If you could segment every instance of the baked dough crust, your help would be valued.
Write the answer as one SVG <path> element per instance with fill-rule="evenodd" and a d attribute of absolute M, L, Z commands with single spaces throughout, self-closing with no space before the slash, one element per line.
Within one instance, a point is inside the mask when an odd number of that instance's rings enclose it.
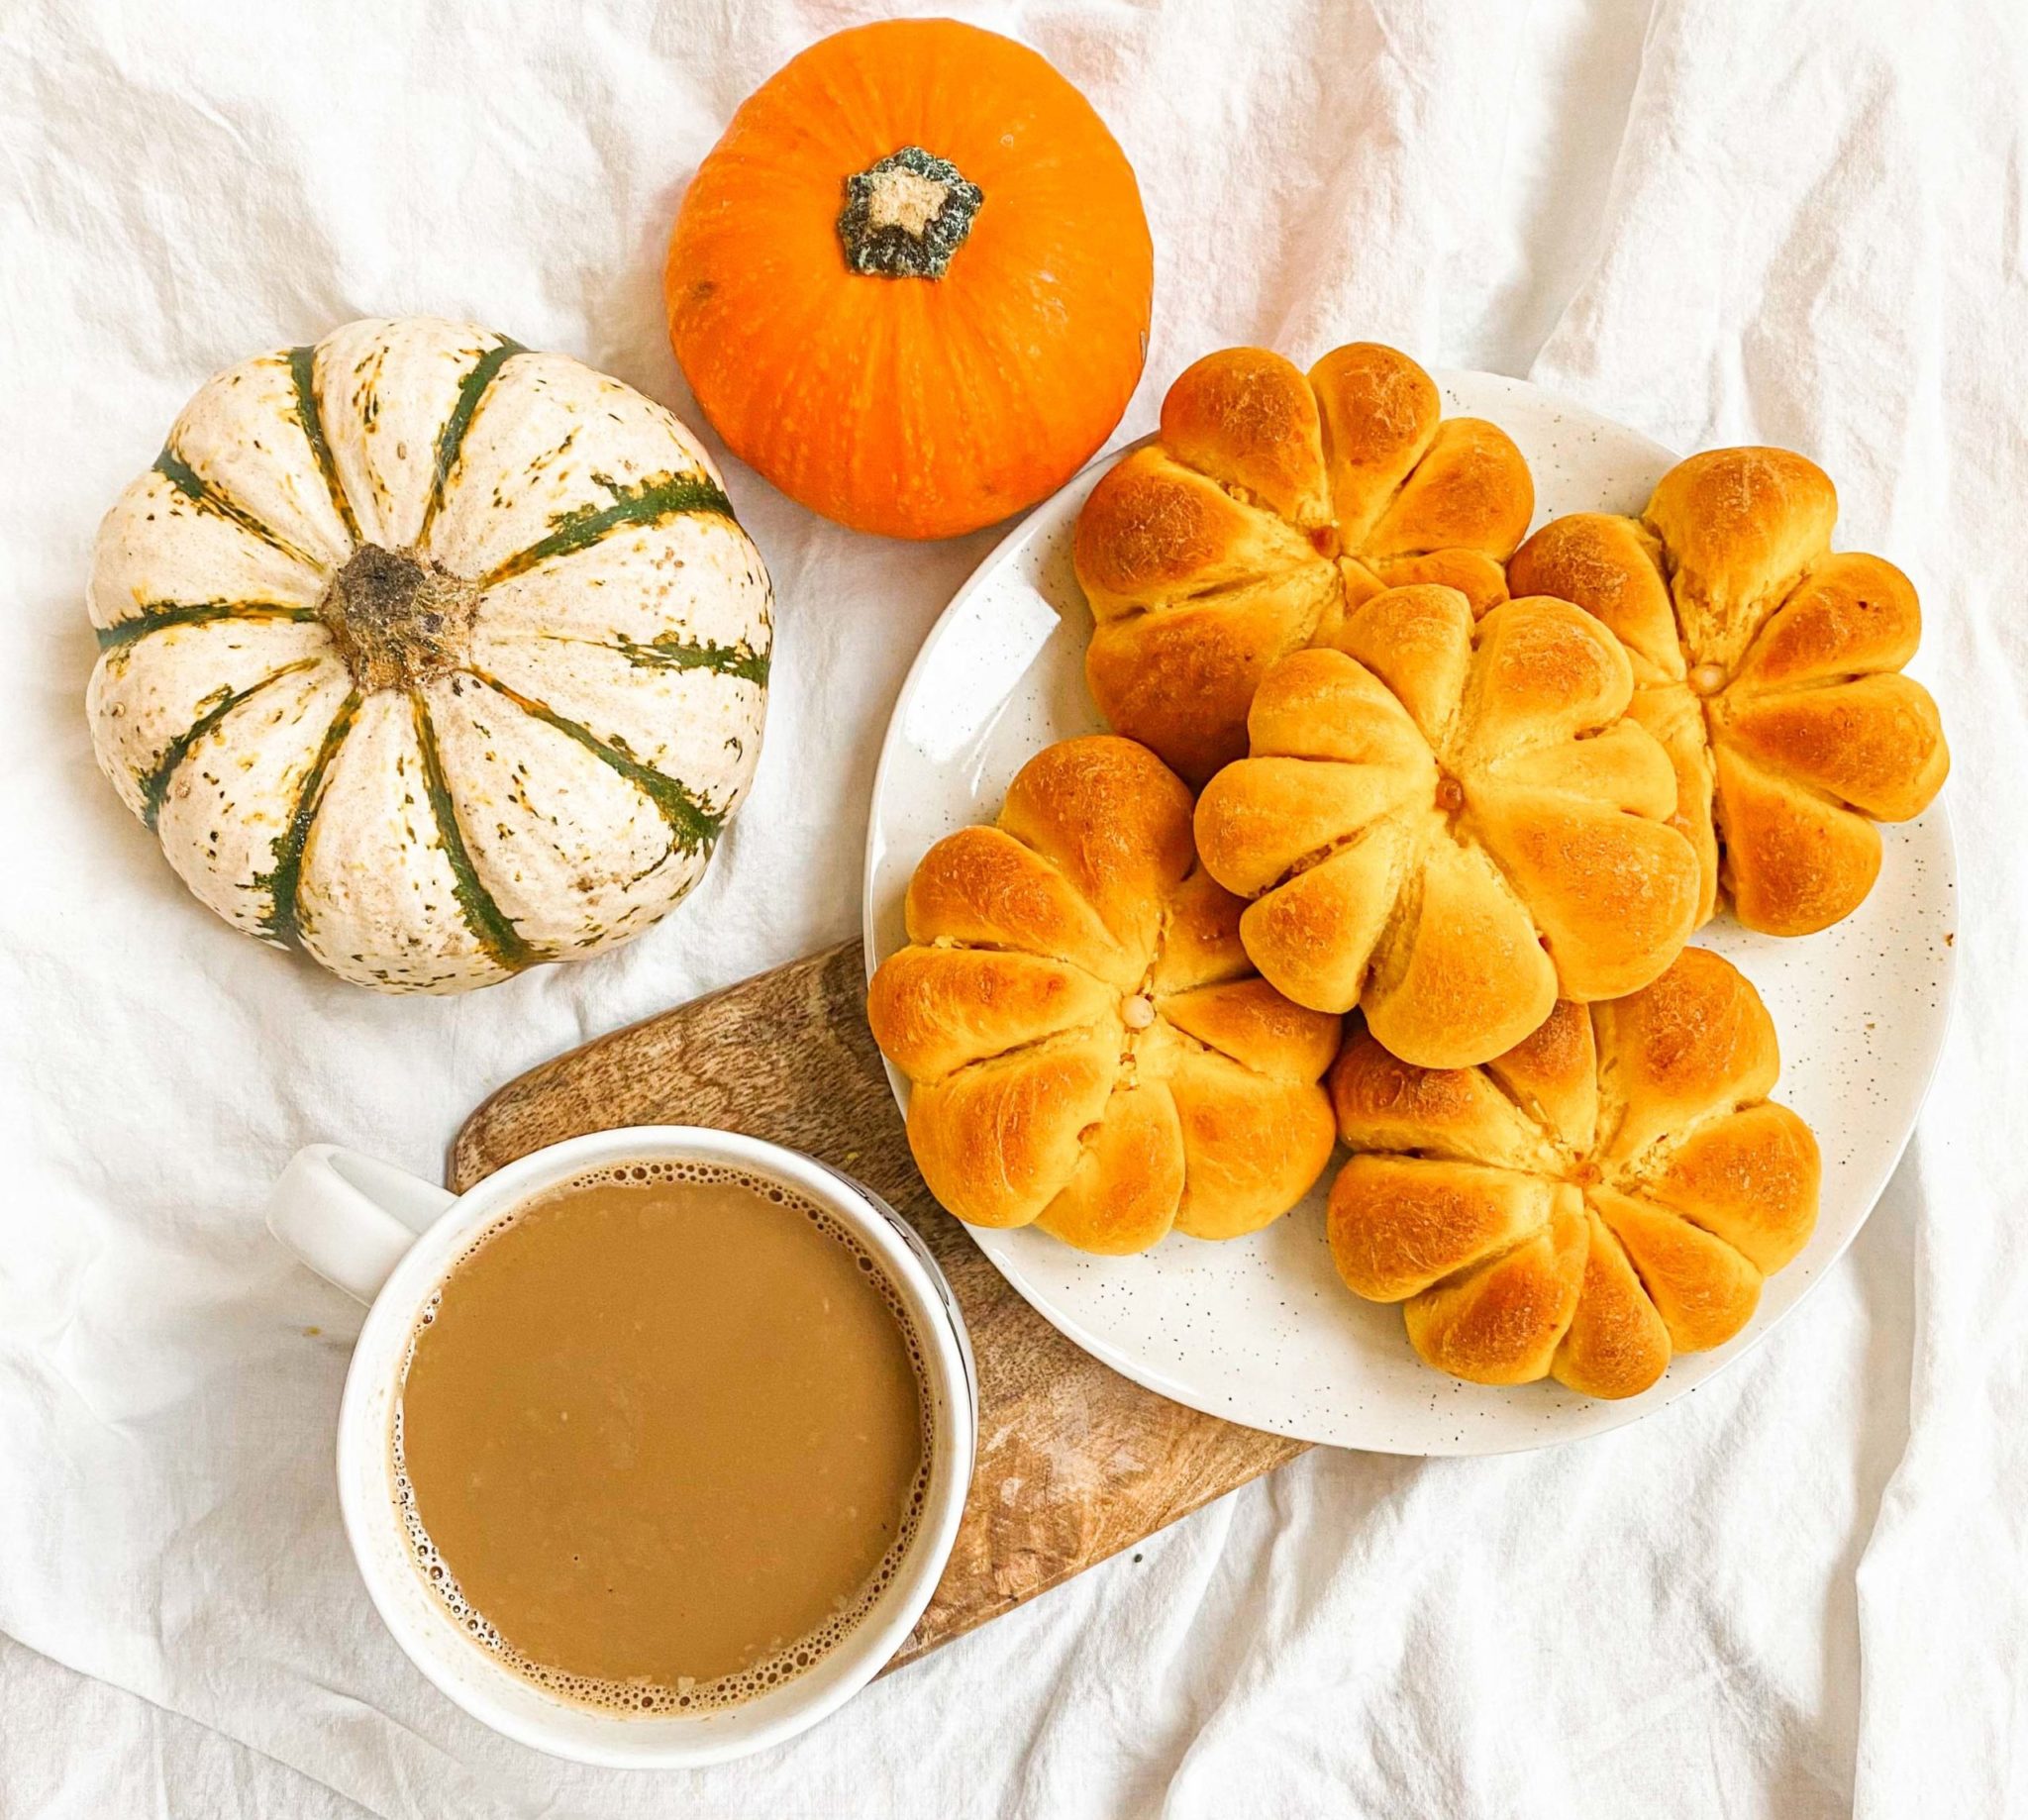
<path fill-rule="evenodd" d="M 1508 1385 L 1551 1376 L 1587 1396 L 1622 1397 L 1649 1388 L 1676 1352 L 1701 1351 L 1730 1341 L 1754 1314 L 1764 1280 L 1795 1258 L 1815 1227 L 1821 1160 L 1809 1127 L 1770 1097 L 1780 1067 L 1774 1025 L 1753 985 L 1720 956 L 1690 948 L 1653 984 L 1620 1000 L 1583 1007 L 1564 1000 L 1536 1033 L 1480 1068 L 1431 1071 L 1397 1061 L 1367 1031 L 1354 1029 L 1330 1077 L 1340 1134 L 1355 1151 L 1330 1193 L 1329 1239 L 1340 1276 L 1361 1297 L 1401 1304 L 1410 1341 L 1427 1364 L 1470 1381 Z"/>
<path fill-rule="evenodd" d="M 1950 758 L 1933 698 L 1901 671 L 1920 642 L 1920 603 L 1906 575 L 1877 556 L 1830 551 L 1837 499 L 1830 479 L 1806 457 L 1776 449 L 1737 448 L 1691 456 L 1664 475 L 1640 520 L 1584 513 L 1552 521 L 1516 552 L 1508 575 L 1515 590 L 1565 597 L 1594 614 L 1628 646 L 1637 683 L 1631 714 L 1668 749 L 1678 779 L 1674 823 L 1699 850 L 1701 923 L 1725 896 L 1742 924 L 1767 934 L 1805 935 L 1839 922 L 1867 898 L 1882 861 L 1877 822 L 1907 821 L 1927 807 L 1945 781 Z"/>
<path fill-rule="evenodd" d="M 1437 385 L 1409 356 L 1377 344 L 1353 344 L 1328 353 L 1306 375 L 1278 354 L 1247 347 L 1212 353 L 1182 372 L 1165 398 L 1159 442 L 1129 455 L 1098 482 L 1080 514 L 1074 537 L 1074 566 L 1097 621 L 1085 661 L 1091 693 L 1115 731 L 1145 743 L 1194 785 L 1245 752 L 1247 708 L 1267 668 L 1293 650 L 1331 641 L 1346 612 L 1386 587 L 1432 581 L 1459 588 L 1480 613 L 1507 597 L 1502 565 L 1524 536 L 1534 508 L 1533 482 L 1519 450 L 1502 430 L 1477 418 L 1443 419 Z"/>
<path fill-rule="evenodd" d="M 1323 1076 L 1338 1049 L 1340 1018 L 1294 1006 L 1255 973 L 1238 935 L 1242 906 L 1195 862 L 1189 789 L 1145 747 L 1104 735 L 1061 742 L 1038 755 L 1016 776 L 996 825 L 965 828 L 934 845 L 914 872 L 905 903 L 909 943 L 880 965 L 868 989 L 868 1020 L 881 1051 L 911 1081 L 908 1138 L 927 1184 L 950 1211 L 975 1226 L 1039 1225 L 1078 1250 L 1116 1254 L 1144 1250 L 1174 1228 L 1203 1239 L 1253 1232 L 1295 1205 L 1325 1168 L 1335 1137 Z"/>
<path fill-rule="evenodd" d="M 1249 956 L 1267 979 L 1297 1003 L 1336 1013 L 1362 1007 L 1372 1035 L 1407 1062 L 1438 1068 L 1474 1065 L 1509 1049 L 1545 1020 L 1559 997 L 1582 1001 L 1616 997 L 1653 981 L 1689 937 L 1697 908 L 1698 860 L 1687 840 L 1667 822 L 1677 801 L 1674 777 L 1662 746 L 1625 716 L 1633 675 L 1620 642 L 1593 617 L 1560 599 L 1511 599 L 1477 619 L 1461 591 L 1426 583 L 1381 592 L 1352 612 L 1333 647 L 1295 652 L 1270 669 L 1250 707 L 1251 754 L 1214 776 L 1195 809 L 1196 845 L 1212 877 L 1250 902 L 1239 927 Z"/>

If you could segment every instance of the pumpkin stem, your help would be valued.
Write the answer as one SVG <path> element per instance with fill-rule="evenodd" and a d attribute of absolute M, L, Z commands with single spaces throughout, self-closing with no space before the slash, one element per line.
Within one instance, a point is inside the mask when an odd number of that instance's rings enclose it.
<path fill-rule="evenodd" d="M 952 163 L 915 146 L 905 146 L 846 180 L 847 202 L 836 223 L 849 267 L 858 274 L 940 279 L 967 236 L 984 194 Z"/>
<path fill-rule="evenodd" d="M 358 688 L 365 692 L 394 687 L 407 688 L 466 664 L 478 600 L 478 588 L 413 553 L 363 543 L 334 576 L 317 606 L 318 618 L 327 626 Z"/>

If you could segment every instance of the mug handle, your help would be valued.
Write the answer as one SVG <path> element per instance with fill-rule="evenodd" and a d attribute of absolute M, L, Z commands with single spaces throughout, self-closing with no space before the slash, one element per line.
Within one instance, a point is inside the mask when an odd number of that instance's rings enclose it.
<path fill-rule="evenodd" d="M 269 1195 L 265 1221 L 274 1237 L 315 1272 L 361 1303 L 370 1304 L 411 1244 L 454 1204 L 456 1195 L 382 1162 L 332 1144 L 316 1144 L 300 1150 L 285 1166 Z"/>

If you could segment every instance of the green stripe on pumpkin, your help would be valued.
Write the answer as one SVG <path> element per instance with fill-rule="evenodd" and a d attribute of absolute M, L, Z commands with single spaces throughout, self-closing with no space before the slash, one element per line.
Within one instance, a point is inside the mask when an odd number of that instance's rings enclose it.
<path fill-rule="evenodd" d="M 769 654 L 760 652 L 744 639 L 730 646 L 684 638 L 676 633 L 665 633 L 649 642 L 640 642 L 616 633 L 611 645 L 630 662 L 641 667 L 683 670 L 700 669 L 765 686 L 769 677 Z"/>
<path fill-rule="evenodd" d="M 453 876 L 454 891 L 466 928 L 487 957 L 510 970 L 518 970 L 543 958 L 525 941 L 485 887 L 465 846 L 426 703 L 420 693 L 411 693 L 410 700 L 429 803 L 439 831 L 441 846 Z"/>
<path fill-rule="evenodd" d="M 254 888 L 267 892 L 270 906 L 259 923 L 262 934 L 271 941 L 291 947 L 301 947 L 298 899 L 305 849 L 321 800 L 329 768 L 352 726 L 362 699 L 356 689 L 345 697 L 327 730 L 314 760 L 300 787 L 291 816 L 282 834 L 272 843 L 273 870 L 254 877 Z"/>
<path fill-rule="evenodd" d="M 528 715 L 569 736 L 642 791 L 657 808 L 670 830 L 674 845 L 686 854 L 709 853 L 727 821 L 727 813 L 713 809 L 683 783 L 637 760 L 617 743 L 601 739 L 585 727 L 481 671 L 472 671 L 478 679 Z"/>
<path fill-rule="evenodd" d="M 314 382 L 314 346 L 291 348 L 288 358 L 296 395 L 296 414 L 325 482 L 333 504 L 355 546 L 360 541 L 360 530 L 337 471 L 335 458 L 324 430 Z"/>
<path fill-rule="evenodd" d="M 143 819 L 152 832 L 155 827 L 174 773 L 192 749 L 236 708 L 279 679 L 304 670 L 323 660 L 313 656 L 291 662 L 239 690 L 219 690 L 206 699 L 209 704 L 187 730 L 167 744 L 154 769 L 139 780 L 144 803 Z"/>
<path fill-rule="evenodd" d="M 458 458 L 463 442 L 483 396 L 505 363 L 516 354 L 526 352 L 524 346 L 505 338 L 485 353 L 461 382 L 454 407 L 438 437 L 432 484 L 416 539 L 421 544 L 442 507 L 449 477 Z"/>
<path fill-rule="evenodd" d="M 198 625 L 222 620 L 314 622 L 319 618 L 315 608 L 270 602 L 213 602 L 146 605 L 140 612 L 111 626 L 94 629 L 100 650 L 120 649 L 155 632 L 179 626 Z"/>
<path fill-rule="evenodd" d="M 653 525 L 672 516 L 701 512 L 734 519 L 730 500 L 710 478 L 696 473 L 672 473 L 650 477 L 631 487 L 593 476 L 611 494 L 611 503 L 602 507 L 586 505 L 552 517 L 550 535 L 500 563 L 476 585 L 487 588 L 554 558 L 589 548 L 620 527 Z"/>
<path fill-rule="evenodd" d="M 306 566 L 319 569 L 324 565 L 194 471 L 171 446 L 165 446 L 152 466 L 192 503 L 229 520 L 258 540 Z"/>

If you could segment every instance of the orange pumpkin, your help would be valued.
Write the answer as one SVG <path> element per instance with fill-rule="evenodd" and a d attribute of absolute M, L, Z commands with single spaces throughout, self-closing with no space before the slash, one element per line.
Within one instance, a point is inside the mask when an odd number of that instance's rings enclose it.
<path fill-rule="evenodd" d="M 1093 454 L 1122 416 L 1144 364 L 1153 283 L 1153 250 L 1132 167 L 1090 105 L 1039 54 L 995 33 L 946 20 L 903 20 L 843 31 L 803 51 L 744 103 L 686 193 L 670 243 L 664 289 L 673 348 L 700 407 L 733 452 L 799 503 L 851 527 L 913 539 L 952 536 L 997 521 L 1055 490 Z"/>

